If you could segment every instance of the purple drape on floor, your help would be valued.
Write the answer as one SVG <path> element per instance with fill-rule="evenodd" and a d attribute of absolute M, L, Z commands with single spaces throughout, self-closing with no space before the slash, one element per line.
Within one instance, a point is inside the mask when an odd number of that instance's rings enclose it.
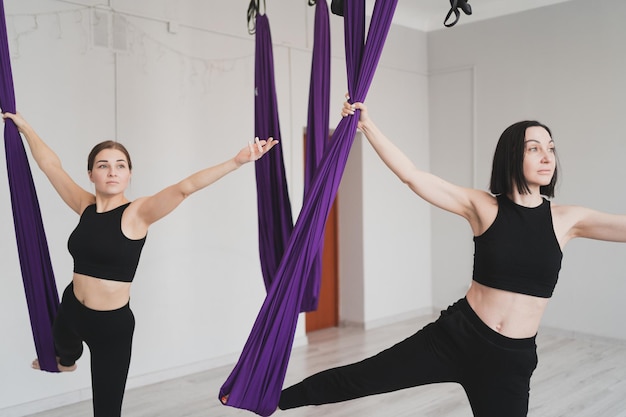
<path fill-rule="evenodd" d="M 5 120 L 4 138 L 8 177 L 19 258 L 36 351 L 41 369 L 52 372 L 58 372 L 52 334 L 52 324 L 59 305 L 59 300 L 38 201 L 28 160 L 23 143 L 17 128 L 11 120 Z M 0 0 L 0 107 L 3 112 L 15 113 L 16 106 L 8 43 L 4 4 Z"/>
<path fill-rule="evenodd" d="M 316 1 L 314 32 L 314 41 L 309 90 L 308 117 L 307 123 L 304 196 L 311 187 L 315 173 L 324 154 L 328 143 L 329 131 L 330 81 L 330 57 L 331 53 L 330 42 L 330 25 L 327 1 Z M 317 309 L 321 282 L 323 241 L 322 236 L 322 242 L 311 267 L 300 311 L 313 311 Z"/>
<path fill-rule="evenodd" d="M 292 214 L 284 167 L 282 148 L 279 144 L 267 155 L 255 163 L 257 190 L 259 245 L 261 267 L 266 290 L 270 288 L 276 274 L 293 228 Z M 261 139 L 272 137 L 281 143 L 281 138 L 275 85 L 273 55 L 269 21 L 266 15 L 256 15 L 255 83 L 255 135 Z"/>
<path fill-rule="evenodd" d="M 285 376 L 303 296 L 311 267 L 320 247 L 326 219 L 336 194 L 356 131 L 359 111 L 354 116 L 342 119 L 334 133 L 329 147 L 320 163 L 279 267 L 237 364 L 221 388 L 218 399 L 227 398 L 227 405 L 252 411 L 262 416 L 269 416 L 276 410 Z M 375 72 L 398 0 L 376 0 L 367 40 L 365 45 L 365 0 L 346 0 L 344 20 L 345 24 L 346 58 L 349 92 L 353 101 L 364 101 Z"/>

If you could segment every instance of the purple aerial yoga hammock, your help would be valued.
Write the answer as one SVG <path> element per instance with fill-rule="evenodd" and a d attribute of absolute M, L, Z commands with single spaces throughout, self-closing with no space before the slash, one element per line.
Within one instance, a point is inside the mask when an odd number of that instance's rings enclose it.
<path fill-rule="evenodd" d="M 8 177 L 19 258 L 36 351 L 41 371 L 58 372 L 52 333 L 52 326 L 59 304 L 59 300 L 37 197 L 27 156 L 18 129 L 12 121 L 7 119 L 5 123 L 4 138 Z M 15 113 L 16 107 L 7 35 L 4 3 L 0 0 L 0 93 L 0 107 L 3 112 Z"/>
<path fill-rule="evenodd" d="M 276 273 L 293 228 L 291 207 L 288 192 L 282 152 L 282 147 L 278 146 L 273 151 L 255 163 L 257 190 L 259 241 L 259 248 L 262 271 L 266 290 L 269 290 Z M 281 142 L 281 137 L 275 86 L 272 45 L 269 23 L 267 15 L 256 15 L 255 100 L 255 136 L 265 139 L 271 137 Z"/>
<path fill-rule="evenodd" d="M 268 290 L 274 278 L 293 228 L 292 215 L 285 174 L 282 150 L 277 148 L 279 150 L 256 163 L 256 172 L 260 258 L 265 286 Z M 307 133 L 307 158 L 305 166 L 305 193 L 313 177 L 313 174 L 323 154 L 328 137 L 328 123 L 330 80 L 330 49 L 328 7 L 324 2 L 320 2 L 316 10 L 316 42 L 322 46 L 315 47 L 311 75 L 311 87 L 309 99 L 309 121 Z M 275 84 L 271 35 L 267 16 L 259 14 L 258 6 L 253 0 L 249 9 L 249 19 L 255 18 L 256 45 L 255 70 L 255 136 L 262 138 L 274 137 L 277 141 L 281 139 Z M 317 309 L 320 285 L 321 263 L 321 250 L 310 274 L 300 311 L 312 311 Z"/>
<path fill-rule="evenodd" d="M 329 131 L 330 83 L 330 25 L 327 1 L 316 1 L 313 53 L 310 80 L 308 114 L 306 140 L 305 179 L 304 193 L 305 197 L 312 184 L 315 173 L 327 147 Z M 323 243 L 323 237 L 319 249 L 312 264 L 301 306 L 301 312 L 317 310 L 321 281 Z"/>
<path fill-rule="evenodd" d="M 321 244 L 325 222 L 336 194 L 356 131 L 359 114 L 358 110 L 353 117 L 343 118 L 334 133 L 330 145 L 319 166 L 292 234 L 274 279 L 237 364 L 220 390 L 218 398 L 230 406 L 252 411 L 262 416 L 269 416 L 276 410 L 285 376 L 307 277 Z M 364 101 L 375 72 L 398 0 L 376 0 L 366 43 L 364 46 L 365 30 L 365 0 L 346 0 L 345 19 L 346 59 L 349 91 L 352 101 Z"/>

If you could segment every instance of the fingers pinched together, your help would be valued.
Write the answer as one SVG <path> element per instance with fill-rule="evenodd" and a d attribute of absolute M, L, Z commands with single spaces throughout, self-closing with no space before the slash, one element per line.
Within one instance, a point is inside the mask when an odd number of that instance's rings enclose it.
<path fill-rule="evenodd" d="M 279 142 L 271 137 L 266 140 L 260 140 L 257 136 L 254 143 L 248 142 L 249 157 L 249 161 L 255 161 L 259 159 Z"/>

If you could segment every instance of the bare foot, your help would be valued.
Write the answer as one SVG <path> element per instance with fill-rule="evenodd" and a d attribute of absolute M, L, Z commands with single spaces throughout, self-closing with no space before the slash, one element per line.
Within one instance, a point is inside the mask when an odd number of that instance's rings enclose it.
<path fill-rule="evenodd" d="M 227 394 L 221 397 L 221 402 L 225 405 L 226 405 L 229 397 L 229 394 Z"/>
<path fill-rule="evenodd" d="M 71 372 L 75 370 L 76 370 L 77 366 L 78 365 L 74 364 L 70 366 L 65 366 L 60 364 L 59 362 L 59 358 L 57 356 L 57 367 L 60 372 Z M 41 370 L 41 368 L 38 360 L 37 358 L 32 362 L 31 366 L 32 368 L 37 370 Z"/>

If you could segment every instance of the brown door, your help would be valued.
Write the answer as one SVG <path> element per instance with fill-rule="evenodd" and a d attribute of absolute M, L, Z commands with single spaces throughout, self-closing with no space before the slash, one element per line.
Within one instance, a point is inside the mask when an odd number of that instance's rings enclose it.
<path fill-rule="evenodd" d="M 305 313 L 305 331 L 309 332 L 331 327 L 336 327 L 338 324 L 338 265 L 337 198 L 336 198 L 331 208 L 325 227 L 324 243 L 322 259 L 321 285 L 317 310 Z"/>

